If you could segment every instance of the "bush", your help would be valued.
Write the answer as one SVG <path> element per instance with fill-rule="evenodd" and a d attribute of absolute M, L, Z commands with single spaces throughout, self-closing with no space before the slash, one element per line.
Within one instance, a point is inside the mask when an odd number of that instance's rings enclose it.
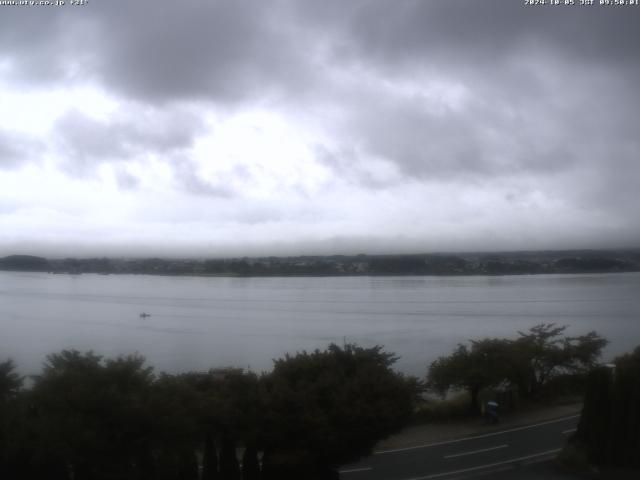
<path fill-rule="evenodd" d="M 413 423 L 424 423 L 444 421 L 455 419 L 465 418 L 470 416 L 469 407 L 470 398 L 468 392 L 462 392 L 443 399 L 426 399 L 418 405 L 414 414 L 413 419 Z"/>
<path fill-rule="evenodd" d="M 542 400 L 557 399 L 561 397 L 574 396 L 578 395 L 581 396 L 586 392 L 587 375 L 582 373 L 577 373 L 575 374 L 567 374 L 559 375 L 548 380 L 548 381 L 542 388 L 539 393 L 539 398 Z"/>

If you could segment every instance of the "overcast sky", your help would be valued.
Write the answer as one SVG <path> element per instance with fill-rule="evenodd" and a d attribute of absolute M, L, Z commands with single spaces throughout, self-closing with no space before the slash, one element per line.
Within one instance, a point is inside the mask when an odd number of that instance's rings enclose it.
<path fill-rule="evenodd" d="M 638 187 L 640 179 L 640 7 L 525 7 L 524 1 L 294 0 L 90 0 L 86 6 L 0 6 L 0 254 L 23 253 L 50 255 L 158 255 L 207 256 L 312 253 L 402 252 L 639 246 L 640 234 Z"/>

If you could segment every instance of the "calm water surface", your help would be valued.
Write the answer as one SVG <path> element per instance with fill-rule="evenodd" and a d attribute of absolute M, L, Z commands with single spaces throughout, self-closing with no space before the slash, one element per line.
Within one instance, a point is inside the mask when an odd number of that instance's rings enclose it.
<path fill-rule="evenodd" d="M 0 272 L 0 358 L 13 357 L 23 373 L 37 373 L 46 355 L 64 348 L 89 349 L 108 356 L 140 352 L 159 370 L 176 371 L 234 365 L 259 371 L 271 369 L 272 359 L 303 349 L 321 348 L 332 342 L 353 341 L 365 346 L 380 344 L 401 356 L 397 369 L 422 376 L 429 362 L 467 339 L 489 336 L 511 336 L 543 321 L 569 325 L 568 334 L 577 335 L 594 329 L 611 341 L 605 356 L 610 357 L 640 345 L 640 274 L 552 275 L 488 277 L 353 277 L 251 278 L 72 275 Z M 140 312 L 149 312 L 152 316 L 142 320 Z"/>

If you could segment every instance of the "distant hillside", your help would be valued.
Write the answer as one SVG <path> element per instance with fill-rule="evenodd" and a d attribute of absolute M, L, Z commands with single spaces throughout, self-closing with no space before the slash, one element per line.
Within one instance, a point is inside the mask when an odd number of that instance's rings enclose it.
<path fill-rule="evenodd" d="M 231 276 L 297 276 L 392 275 L 505 275 L 559 273 L 595 273 L 640 271 L 640 249 L 626 250 L 611 250 L 472 253 L 392 255 L 349 255 L 237 258 L 225 259 L 163 259 L 159 258 L 131 259 L 90 258 L 46 259 L 38 256 L 14 255 L 0 259 L 0 270 L 41 271 L 76 274 L 87 273 L 116 274 L 120 273 L 137 274 Z"/>
<path fill-rule="evenodd" d="M 25 271 L 49 271 L 50 267 L 49 262 L 46 258 L 28 255 L 12 255 L 0 259 L 0 269 L 4 270 Z"/>

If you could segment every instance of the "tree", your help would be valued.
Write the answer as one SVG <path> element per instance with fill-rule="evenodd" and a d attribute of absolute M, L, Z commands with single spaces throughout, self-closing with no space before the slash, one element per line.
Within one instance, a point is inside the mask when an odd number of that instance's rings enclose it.
<path fill-rule="evenodd" d="M 615 359 L 614 364 L 611 421 L 611 437 L 612 441 L 608 450 L 610 463 L 617 466 L 640 468 L 640 345 L 631 353 L 623 355 Z"/>
<path fill-rule="evenodd" d="M 144 359 L 136 355 L 106 361 L 91 352 L 83 353 L 72 350 L 48 356 L 43 373 L 35 382 L 31 398 L 35 411 L 33 423 L 40 439 L 34 447 L 36 454 L 71 465 L 76 479 L 123 475 L 150 455 L 151 441 L 150 434 L 154 427 L 154 420 L 148 408 L 148 399 L 153 378 L 152 369 L 144 366 Z"/>
<path fill-rule="evenodd" d="M 557 327 L 552 323 L 533 326 L 527 333 L 519 332 L 519 337 L 515 340 L 494 338 L 470 341 L 470 347 L 460 343 L 452 354 L 440 357 L 430 365 L 427 376 L 427 383 L 430 388 L 444 395 L 451 389 L 459 388 L 467 390 L 470 397 L 470 412 L 479 413 L 478 395 L 482 389 L 497 386 L 503 383 L 516 384 L 524 397 L 534 397 L 548 382 L 551 378 L 566 374 L 586 374 L 595 364 L 607 341 L 594 332 L 576 337 L 561 337 L 567 327 Z"/>
<path fill-rule="evenodd" d="M 15 371 L 15 365 L 11 359 L 0 363 L 0 478 L 9 478 L 14 472 L 13 460 L 17 437 L 22 432 L 16 432 L 17 429 L 22 429 L 23 425 L 18 424 L 19 410 L 15 401 L 22 387 L 23 379 Z"/>
<path fill-rule="evenodd" d="M 148 412 L 154 421 L 150 429 L 151 448 L 156 454 L 156 470 L 162 479 L 171 480 L 185 479 L 193 475 L 194 467 L 194 453 L 204 446 L 206 438 L 205 433 L 207 428 L 200 420 L 202 405 L 201 395 L 193 386 L 190 380 L 190 374 L 174 375 L 163 373 L 152 383 L 148 407 Z M 208 468 L 208 475 L 212 471 Z"/>
<path fill-rule="evenodd" d="M 220 476 L 221 480 L 240 480 L 241 473 L 239 463 L 236 454 L 236 445 L 230 437 L 227 437 L 222 440 L 220 455 Z"/>
<path fill-rule="evenodd" d="M 256 447 L 252 445 L 248 445 L 245 449 L 243 454 L 242 467 L 242 480 L 259 480 L 260 476 L 260 467 L 258 457 L 258 452 Z"/>
<path fill-rule="evenodd" d="M 367 454 L 379 440 L 399 430 L 411 415 L 418 389 L 417 381 L 395 372 L 390 368 L 396 360 L 395 355 L 383 351 L 382 347 L 362 348 L 352 344 L 341 346 L 331 344 L 326 351 L 303 352 L 277 360 L 272 373 L 263 378 L 267 400 L 264 440 L 265 452 L 263 463 L 265 469 L 264 476 L 268 478 L 326 478 L 331 469 Z"/>
<path fill-rule="evenodd" d="M 482 389 L 500 384 L 512 375 L 510 360 L 512 356 L 511 342 L 503 339 L 486 339 L 472 342 L 470 348 L 460 343 L 456 350 L 448 356 L 441 356 L 430 365 L 427 377 L 427 386 L 443 395 L 453 388 L 466 389 L 470 398 L 469 411 L 476 415 L 480 410 L 478 399 L 479 394 Z"/>
<path fill-rule="evenodd" d="M 212 433 L 206 433 L 205 438 L 203 457 L 203 467 L 202 480 L 215 480 L 219 479 L 218 470 L 218 460 L 216 446 Z"/>
<path fill-rule="evenodd" d="M 557 327 L 554 323 L 543 324 L 531 327 L 527 333 L 518 332 L 520 336 L 514 343 L 514 354 L 512 361 L 517 371 L 513 379 L 519 386 L 521 394 L 528 397 L 534 397 L 539 391 L 554 376 L 570 373 L 586 373 L 595 365 L 604 347 L 609 342 L 592 331 L 579 337 L 561 337 L 568 326 Z"/>
<path fill-rule="evenodd" d="M 188 448 L 181 451 L 178 457 L 178 480 L 198 480 L 199 477 L 198 472 L 198 461 L 196 456 L 194 450 Z"/>
<path fill-rule="evenodd" d="M 640 468 L 640 345 L 632 353 L 623 355 L 615 359 L 613 367 L 599 367 L 594 369 L 589 376 L 588 386 L 578 428 L 572 442 L 585 451 L 590 461 L 596 465 L 626 468 Z"/>
<path fill-rule="evenodd" d="M 16 396 L 19 392 L 23 384 L 23 377 L 19 376 L 15 371 L 15 363 L 10 359 L 0 363 L 0 403 L 5 403 Z"/>

